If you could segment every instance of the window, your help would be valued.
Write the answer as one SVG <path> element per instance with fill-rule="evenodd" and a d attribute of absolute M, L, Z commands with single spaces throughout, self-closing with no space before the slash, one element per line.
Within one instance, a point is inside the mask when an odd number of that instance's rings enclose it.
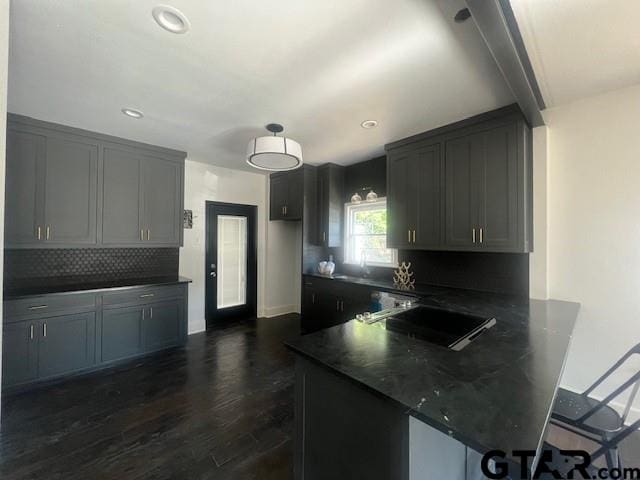
<path fill-rule="evenodd" d="M 346 204 L 345 213 L 345 263 L 360 264 L 364 261 L 367 265 L 393 267 L 397 267 L 397 250 L 386 248 L 387 218 L 386 199 L 380 199 L 374 202 L 366 202 Z"/>

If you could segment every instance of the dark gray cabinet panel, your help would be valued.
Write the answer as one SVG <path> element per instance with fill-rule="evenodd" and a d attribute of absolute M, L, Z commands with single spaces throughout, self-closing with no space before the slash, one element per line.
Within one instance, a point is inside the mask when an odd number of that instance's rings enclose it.
<path fill-rule="evenodd" d="M 484 134 L 484 161 L 480 185 L 481 191 L 481 198 L 479 216 L 479 224 L 482 229 L 481 247 L 497 250 L 504 249 L 510 250 L 518 248 L 518 171 L 516 133 L 516 125 L 512 124 L 490 130 Z"/>
<path fill-rule="evenodd" d="M 342 224 L 344 205 L 344 167 L 332 164 L 327 164 L 318 168 L 318 214 L 319 224 L 318 233 L 320 245 L 327 247 L 339 247 L 342 243 Z"/>
<path fill-rule="evenodd" d="M 46 150 L 46 138 L 41 135 L 16 130 L 9 128 L 7 132 L 6 175 L 6 202 L 5 225 L 5 239 L 7 247 L 20 246 L 38 246 L 43 237 L 44 214 L 43 207 L 44 181 Z"/>
<path fill-rule="evenodd" d="M 392 247 L 406 249 L 423 249 L 438 248 L 441 243 L 441 183 L 442 160 L 439 143 L 414 149 L 404 149 L 390 153 L 388 157 L 388 196 L 387 200 L 388 218 L 388 244 Z"/>
<path fill-rule="evenodd" d="M 180 210 L 181 186 L 181 167 L 178 163 L 155 159 L 144 159 L 142 163 L 142 184 L 143 202 L 142 209 L 146 243 L 157 245 L 178 245 L 180 241 L 181 219 L 182 214 Z"/>
<path fill-rule="evenodd" d="M 102 361 L 106 362 L 123 359 L 141 354 L 143 351 L 143 323 L 144 307 L 132 307 L 118 308 L 110 310 L 104 310 L 102 316 L 101 341 Z"/>
<path fill-rule="evenodd" d="M 531 131 L 517 107 L 509 107 L 485 114 L 387 145 L 388 171 L 388 242 L 391 247 L 406 249 L 505 252 L 532 252 L 532 170 Z"/>
<path fill-rule="evenodd" d="M 141 156 L 128 151 L 112 148 L 105 148 L 104 153 L 102 237 L 102 243 L 106 245 L 138 245 L 143 243 L 144 234 L 142 224 L 142 210 L 140 206 L 142 201 L 141 180 Z"/>
<path fill-rule="evenodd" d="M 95 312 L 48 318 L 41 320 L 39 325 L 38 358 L 38 375 L 40 379 L 66 374 L 92 366 L 95 362 L 95 335 L 96 317 Z"/>
<path fill-rule="evenodd" d="M 51 138 L 47 139 L 46 159 L 44 215 L 44 239 L 47 244 L 76 244 L 96 245 L 97 241 L 97 198 L 98 176 L 98 146 L 66 139 Z"/>
<path fill-rule="evenodd" d="M 182 221 L 184 181 L 184 153 L 10 114 L 8 122 L 7 145 L 7 172 L 5 236 L 5 246 L 9 248 L 62 248 L 108 246 L 159 246 L 176 247 L 182 244 Z"/>
<path fill-rule="evenodd" d="M 145 317 L 143 329 L 144 329 L 144 345 L 145 351 L 154 351 L 169 346 L 178 344 L 182 333 L 181 328 L 184 315 L 183 309 L 184 303 L 182 299 L 177 299 L 159 303 L 154 303 L 148 307 L 148 313 Z"/>
<path fill-rule="evenodd" d="M 449 141 L 445 145 L 445 178 L 446 204 L 445 244 L 450 247 L 473 247 L 479 239 L 479 226 L 480 176 L 483 159 L 483 135 L 472 135 Z"/>
<path fill-rule="evenodd" d="M 304 167 L 291 171 L 274 173 L 270 175 L 270 220 L 302 220 L 304 196 Z"/>
<path fill-rule="evenodd" d="M 38 340 L 36 336 L 38 325 L 38 321 L 23 321 L 10 324 L 3 324 L 3 346 L 2 381 L 4 386 L 18 385 L 30 382 L 37 378 L 38 354 L 37 344 Z"/>

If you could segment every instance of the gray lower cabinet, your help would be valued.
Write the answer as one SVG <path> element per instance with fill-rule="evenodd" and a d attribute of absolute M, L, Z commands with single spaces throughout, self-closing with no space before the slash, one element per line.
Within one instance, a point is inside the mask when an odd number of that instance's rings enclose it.
<path fill-rule="evenodd" d="M 54 294 L 4 301 L 3 368 L 3 387 L 25 388 L 40 381 L 63 377 L 76 373 L 99 369 L 110 364 L 166 348 L 184 344 L 187 336 L 187 285 L 181 284 L 151 288 L 142 287 L 94 294 L 83 293 L 58 295 Z"/>
<path fill-rule="evenodd" d="M 123 359 L 135 356 L 143 353 L 142 329 L 143 317 L 142 319 L 144 309 L 139 306 L 131 307 L 117 308 L 110 310 L 104 310 L 102 316 L 101 341 L 102 362 L 109 362 Z"/>
<path fill-rule="evenodd" d="M 95 364 L 95 339 L 96 317 L 95 311 L 79 314 L 65 315 L 58 317 L 47 318 L 40 321 L 38 327 L 38 378 L 43 379 L 61 375 L 88 368 Z"/>
<path fill-rule="evenodd" d="M 27 248 L 119 246 L 179 247 L 182 242 L 182 221 L 184 182 L 184 153 L 10 114 L 8 119 L 7 138 L 7 154 L 5 244 L 6 248 Z"/>
<path fill-rule="evenodd" d="M 38 342 L 36 337 L 37 321 L 24 321 L 15 323 L 5 323 L 3 326 L 3 345 L 2 380 L 3 386 L 8 386 L 19 385 L 33 381 L 37 379 L 38 369 Z"/>

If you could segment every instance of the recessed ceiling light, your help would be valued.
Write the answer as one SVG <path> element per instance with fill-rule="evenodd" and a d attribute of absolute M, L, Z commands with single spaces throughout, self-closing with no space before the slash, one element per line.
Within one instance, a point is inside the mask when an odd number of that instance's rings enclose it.
<path fill-rule="evenodd" d="M 459 10 L 454 17 L 454 21 L 457 23 L 462 23 L 469 19 L 471 16 L 471 14 L 468 8 L 464 8 L 460 10 Z"/>
<path fill-rule="evenodd" d="M 186 33 L 190 28 L 190 23 L 184 14 L 174 7 L 165 5 L 159 5 L 153 8 L 152 13 L 153 17 L 159 26 L 172 33 L 181 34 Z"/>
<path fill-rule="evenodd" d="M 137 119 L 141 119 L 144 115 L 142 111 L 134 109 L 128 108 L 124 108 L 120 111 L 122 111 L 122 113 L 130 117 Z"/>
<path fill-rule="evenodd" d="M 378 124 L 379 123 L 375 120 L 366 120 L 361 123 L 362 128 L 368 129 L 375 128 Z"/>

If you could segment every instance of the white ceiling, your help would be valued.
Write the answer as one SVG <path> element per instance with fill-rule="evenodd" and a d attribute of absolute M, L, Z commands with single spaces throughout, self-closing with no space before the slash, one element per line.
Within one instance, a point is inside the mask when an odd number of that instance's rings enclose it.
<path fill-rule="evenodd" d="M 538 82 L 547 106 L 553 106 L 640 83 L 640 0 L 511 0 L 511 4 Z"/>
<path fill-rule="evenodd" d="M 272 122 L 283 123 L 286 134 L 302 143 L 306 162 L 350 164 L 381 154 L 385 143 L 513 102 L 513 98 L 472 21 L 457 25 L 451 18 L 463 5 L 463 0 L 235 0 L 231 1 L 165 0 L 190 18 L 191 31 L 177 36 L 159 28 L 150 12 L 158 2 L 147 0 L 13 0 L 11 7 L 9 86 L 9 111 L 29 116 L 188 151 L 190 156 L 221 166 L 249 169 L 244 162 L 246 145 L 253 136 L 264 134 L 263 125 Z M 119 112 L 123 106 L 144 111 L 143 120 L 130 119 Z M 379 120 L 378 129 L 364 130 L 359 124 L 366 119 Z"/>

